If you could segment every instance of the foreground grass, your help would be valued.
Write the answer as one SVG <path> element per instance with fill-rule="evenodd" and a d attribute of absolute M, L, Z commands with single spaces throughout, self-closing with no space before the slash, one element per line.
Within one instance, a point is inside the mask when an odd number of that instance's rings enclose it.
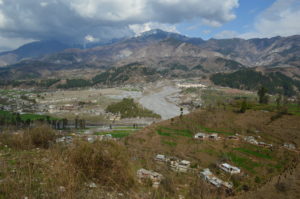
<path fill-rule="evenodd" d="M 119 192 L 127 195 L 135 185 L 134 171 L 133 171 L 127 151 L 123 146 L 115 142 L 100 142 L 90 143 L 78 140 L 74 140 L 74 144 L 67 146 L 54 144 L 55 137 L 52 130 L 47 129 L 46 127 L 29 130 L 26 136 L 16 135 L 1 135 L 0 154 L 0 160 L 1 164 L 0 171 L 0 198 L 22 198 L 26 197 L 31 198 L 92 198 L 96 195 L 101 198 L 105 198 L 107 193 Z M 96 183 L 94 188 L 89 187 L 91 183 Z M 91 196 L 87 197 L 91 192 Z M 42 139 L 38 138 L 45 137 Z"/>

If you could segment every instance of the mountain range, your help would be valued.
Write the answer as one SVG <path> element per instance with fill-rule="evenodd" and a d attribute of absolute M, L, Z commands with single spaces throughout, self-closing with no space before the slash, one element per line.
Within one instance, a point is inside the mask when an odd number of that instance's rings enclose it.
<path fill-rule="evenodd" d="M 285 37 L 278 37 L 259 39 L 216 39 L 204 40 L 200 38 L 190 38 L 180 34 L 167 32 L 158 29 L 146 32 L 136 37 L 120 39 L 105 43 L 91 45 L 85 49 L 81 48 L 76 45 L 71 46 L 57 41 L 41 41 L 27 44 L 13 51 L 0 53 L 0 79 L 16 79 L 53 76 L 58 71 L 69 71 L 67 76 L 76 74 L 78 77 L 78 70 L 83 69 L 102 71 L 115 67 L 116 68 L 133 64 L 137 64 L 143 67 L 149 67 L 159 71 L 171 70 L 171 73 L 179 74 L 188 72 L 196 75 L 208 73 L 225 72 L 234 71 L 243 68 L 253 67 L 274 68 L 295 68 L 299 69 L 300 63 L 300 35 Z"/>

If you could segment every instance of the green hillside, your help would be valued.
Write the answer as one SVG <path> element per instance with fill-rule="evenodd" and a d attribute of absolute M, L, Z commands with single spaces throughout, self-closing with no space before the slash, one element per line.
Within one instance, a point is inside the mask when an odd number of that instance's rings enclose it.
<path fill-rule="evenodd" d="M 220 73 L 212 75 L 211 78 L 214 84 L 228 87 L 249 90 L 258 90 L 262 86 L 266 88 L 270 94 L 282 94 L 286 96 L 294 96 L 300 89 L 300 81 L 295 80 L 279 72 L 275 72 L 269 73 L 264 74 L 251 69 L 244 69 L 246 70 L 241 70 L 231 73 L 226 74 Z"/>
<path fill-rule="evenodd" d="M 160 115 L 156 114 L 151 111 L 140 106 L 136 103 L 135 103 L 133 99 L 127 98 L 125 98 L 120 102 L 109 105 L 106 109 L 106 112 L 109 112 L 115 114 L 120 114 L 121 116 L 121 118 L 126 118 L 145 117 L 160 118 Z"/>

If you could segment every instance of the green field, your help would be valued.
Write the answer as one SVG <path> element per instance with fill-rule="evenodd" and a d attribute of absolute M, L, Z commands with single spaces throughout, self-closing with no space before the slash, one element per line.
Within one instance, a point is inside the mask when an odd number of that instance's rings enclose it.
<path fill-rule="evenodd" d="M 253 173 L 255 173 L 254 169 L 256 168 L 254 167 L 258 167 L 262 165 L 261 164 L 256 162 L 254 162 L 250 159 L 249 158 L 240 156 L 235 153 L 231 152 L 229 153 L 227 153 L 227 155 L 232 162 L 237 166 L 245 169 Z"/>
<path fill-rule="evenodd" d="M 59 118 L 56 118 L 45 115 L 31 114 L 20 114 L 21 121 L 25 121 L 30 120 L 32 121 L 37 120 L 47 120 L 47 116 L 49 119 L 50 120 L 59 120 Z M 16 115 L 10 112 L 6 111 L 0 110 L 0 116 L 2 116 L 8 120 L 13 120 L 11 119 L 16 118 Z"/>
<path fill-rule="evenodd" d="M 19 94 L 20 95 L 26 94 L 30 93 L 26 91 L 14 90 L 10 90 L 0 89 L 0 94 L 3 95 L 14 95 Z"/>
<path fill-rule="evenodd" d="M 173 147 L 177 146 L 177 143 L 170 141 L 168 141 L 162 140 L 161 143 L 169 146 Z"/>
<path fill-rule="evenodd" d="M 193 137 L 193 133 L 190 130 L 186 129 L 183 130 L 179 129 L 174 129 L 166 127 L 159 127 L 156 131 L 159 135 L 164 136 L 169 136 L 171 137 L 176 136 L 180 136 L 191 137 L 189 138 Z"/>
<path fill-rule="evenodd" d="M 251 150 L 244 148 L 234 148 L 235 151 L 238 151 L 248 155 L 251 155 L 259 158 L 268 159 L 272 159 L 272 157 L 268 154 L 264 153 Z"/>
<path fill-rule="evenodd" d="M 218 130 L 214 130 L 210 128 L 204 127 L 199 125 L 198 127 L 202 130 L 208 133 L 213 133 L 222 134 L 230 136 L 236 135 L 234 133 L 230 132 L 222 131 Z"/>
<path fill-rule="evenodd" d="M 134 130 L 141 129 L 144 127 L 135 127 L 135 128 L 132 126 L 123 126 L 125 127 L 121 126 L 115 126 L 117 127 L 113 127 L 113 129 L 120 129 L 125 130 L 123 129 L 128 130 Z"/>

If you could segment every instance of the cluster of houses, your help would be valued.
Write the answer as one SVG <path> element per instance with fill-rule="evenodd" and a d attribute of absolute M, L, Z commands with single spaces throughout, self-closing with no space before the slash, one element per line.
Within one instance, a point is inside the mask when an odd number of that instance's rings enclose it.
<path fill-rule="evenodd" d="M 106 113 L 107 118 L 111 121 L 120 121 L 121 119 L 121 114 Z"/>
<path fill-rule="evenodd" d="M 233 188 L 233 186 L 232 182 L 227 182 L 222 180 L 216 176 L 211 172 L 209 168 L 207 168 L 200 172 L 200 177 L 201 177 L 206 181 L 215 186 L 218 188 L 222 187 L 229 190 Z M 238 174 L 242 171 L 237 167 L 233 166 L 227 163 L 223 163 L 219 165 L 218 165 L 220 169 L 228 173 L 233 174 Z"/>
<path fill-rule="evenodd" d="M 246 136 L 245 138 L 244 136 L 244 141 L 245 141 L 251 144 L 256 145 L 267 147 L 273 147 L 273 145 L 271 144 L 266 143 L 261 141 L 257 141 L 253 136 Z"/>
<path fill-rule="evenodd" d="M 181 160 L 176 157 L 161 155 L 163 154 L 158 154 L 154 157 L 156 161 L 168 164 L 168 165 L 173 171 L 180 172 L 188 172 L 191 164 L 190 161 L 185 160 Z M 149 180 L 151 180 L 152 184 L 152 185 L 154 188 L 158 188 L 160 184 L 160 182 L 164 179 L 163 175 L 156 172 L 147 170 L 142 168 L 137 171 L 137 178 L 138 178 L 140 183 L 141 183 L 148 179 Z"/>
<path fill-rule="evenodd" d="M 163 162 L 167 164 L 173 171 L 180 172 L 188 172 L 190 168 L 191 162 L 186 160 L 180 160 L 179 158 L 171 156 L 166 156 L 161 154 L 157 154 L 155 158 L 156 161 Z"/>
<path fill-rule="evenodd" d="M 185 83 L 187 84 L 182 84 L 178 83 L 177 86 L 177 87 L 182 88 L 206 88 L 207 86 L 203 84 L 191 84 Z"/>
<path fill-rule="evenodd" d="M 186 160 L 181 160 L 175 157 L 163 155 L 162 154 L 158 154 L 155 156 L 155 160 L 160 162 L 167 163 L 170 168 L 174 171 L 179 172 L 187 172 L 190 170 L 191 162 Z M 222 187 L 228 190 L 230 190 L 233 188 L 233 184 L 230 182 L 224 181 L 219 178 L 212 173 L 209 168 L 205 169 L 199 173 L 199 176 L 204 179 L 204 180 L 217 187 L 218 188 Z M 163 179 L 163 175 L 153 171 L 150 171 L 145 169 L 141 169 L 137 171 L 137 177 L 141 183 L 146 180 L 146 179 L 151 180 L 153 187 L 157 188 L 160 184 Z M 240 168 L 231 165 L 227 163 L 222 163 L 218 165 L 219 169 L 220 169 L 232 175 L 241 173 L 241 172 Z"/>
<path fill-rule="evenodd" d="M 111 136 L 113 135 L 109 134 L 104 134 L 106 135 L 88 135 L 86 138 L 87 141 L 91 143 L 95 142 L 96 141 L 108 141 L 113 140 L 115 141 L 116 139 Z"/>
<path fill-rule="evenodd" d="M 82 106 L 81 106 L 77 104 L 73 104 L 57 105 L 56 105 L 53 104 L 48 106 L 44 109 L 43 110 L 44 112 L 48 112 L 52 114 L 54 113 L 71 112 L 75 113 L 76 114 L 84 114 L 97 115 L 101 115 L 105 113 L 105 111 L 104 110 L 100 108 L 96 108 L 91 110 L 92 109 L 83 109 Z"/>
<path fill-rule="evenodd" d="M 116 138 L 113 138 L 111 134 L 106 134 L 104 135 L 88 135 L 80 136 L 80 137 L 89 142 L 92 143 L 96 141 L 107 141 L 114 140 L 115 142 Z M 73 136 L 63 136 L 61 137 L 56 139 L 56 143 L 72 144 L 71 143 L 73 142 Z"/>
<path fill-rule="evenodd" d="M 49 113 L 64 112 L 68 112 L 78 110 L 79 107 L 72 104 L 64 104 L 66 105 L 59 106 L 53 105 L 49 105 L 48 110 Z"/>
<path fill-rule="evenodd" d="M 28 96 L 31 96 L 28 94 L 1 94 L 0 96 L 0 100 L 5 103 L 1 104 L 0 105 L 0 110 L 8 111 L 11 112 L 22 113 L 26 112 L 33 113 L 37 111 L 35 110 L 39 110 L 39 106 L 35 103 L 35 101 L 30 99 Z"/>

